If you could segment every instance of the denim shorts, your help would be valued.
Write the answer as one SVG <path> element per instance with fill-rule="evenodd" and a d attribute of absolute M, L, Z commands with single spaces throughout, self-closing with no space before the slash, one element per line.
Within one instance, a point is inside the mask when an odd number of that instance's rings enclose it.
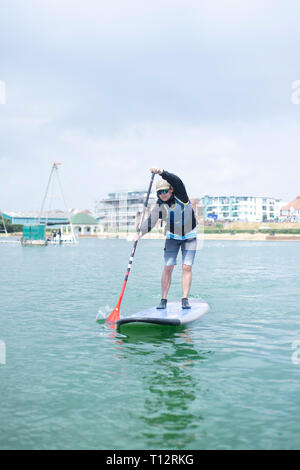
<path fill-rule="evenodd" d="M 182 264 L 189 265 L 191 266 L 193 264 L 196 252 L 197 242 L 197 238 L 192 238 L 184 240 L 171 239 L 167 238 L 165 242 L 164 257 L 165 265 L 168 266 L 177 265 L 176 261 L 179 250 L 181 247 L 182 255 Z"/>

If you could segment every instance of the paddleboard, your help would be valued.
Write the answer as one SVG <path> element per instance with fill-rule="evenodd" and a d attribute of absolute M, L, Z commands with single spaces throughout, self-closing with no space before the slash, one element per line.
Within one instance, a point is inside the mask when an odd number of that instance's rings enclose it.
<path fill-rule="evenodd" d="M 158 309 L 154 307 L 141 311 L 133 315 L 119 319 L 117 322 L 117 327 L 126 326 L 137 324 L 150 324 L 174 326 L 186 325 L 199 319 L 209 311 L 210 309 L 209 305 L 202 299 L 189 299 L 190 309 L 182 309 L 181 304 L 181 300 L 179 301 L 167 302 L 167 309 Z"/>

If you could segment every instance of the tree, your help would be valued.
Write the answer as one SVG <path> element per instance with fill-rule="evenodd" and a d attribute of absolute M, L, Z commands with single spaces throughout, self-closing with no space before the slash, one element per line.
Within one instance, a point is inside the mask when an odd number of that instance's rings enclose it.
<path fill-rule="evenodd" d="M 0 223 L 0 232 L 2 233 L 4 232 L 6 227 L 6 229 L 7 233 L 21 232 L 23 228 L 23 225 L 17 224 L 12 224 L 10 220 L 6 218 L 3 218 L 3 220 L 2 219 L 2 217 L 1 216 Z M 4 220 L 5 225 L 5 228 L 3 222 L 3 221 Z"/>

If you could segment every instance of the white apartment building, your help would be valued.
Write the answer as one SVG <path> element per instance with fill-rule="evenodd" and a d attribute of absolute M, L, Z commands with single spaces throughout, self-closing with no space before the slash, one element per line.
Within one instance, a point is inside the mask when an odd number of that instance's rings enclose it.
<path fill-rule="evenodd" d="M 109 193 L 108 196 L 102 199 L 96 200 L 95 205 L 95 213 L 101 230 L 110 231 L 135 231 L 138 223 L 139 217 L 143 210 L 145 198 L 147 194 L 147 190 L 143 191 L 130 191 Z M 157 198 L 156 194 L 150 194 L 147 212 L 148 214 L 152 205 L 156 202 Z"/>
<path fill-rule="evenodd" d="M 205 219 L 236 221 L 241 221 L 256 222 L 278 220 L 280 216 L 280 209 L 282 204 L 279 199 L 265 197 L 245 196 L 205 196 L 200 198 L 200 202 L 205 206 Z"/>

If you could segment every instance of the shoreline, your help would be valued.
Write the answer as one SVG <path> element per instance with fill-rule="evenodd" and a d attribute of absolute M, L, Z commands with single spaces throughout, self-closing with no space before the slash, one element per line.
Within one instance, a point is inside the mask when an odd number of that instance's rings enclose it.
<path fill-rule="evenodd" d="M 210 241 L 208 240 L 217 241 L 285 241 L 300 242 L 300 234 L 284 234 L 272 235 L 260 233 L 252 234 L 247 233 L 225 234 L 224 233 L 218 234 L 198 234 L 198 240 Z M 85 239 L 83 238 L 92 239 L 126 239 L 129 241 L 133 241 L 134 237 L 134 233 L 110 232 L 105 232 L 97 234 L 89 235 L 79 235 L 77 239 Z M 143 238 L 154 240 L 165 239 L 165 235 L 158 233 L 145 234 Z M 15 234 L 10 234 L 6 237 L 5 235 L 0 235 L 0 241 L 4 242 L 6 240 L 10 238 L 15 238 L 23 235 L 17 233 Z"/>
<path fill-rule="evenodd" d="M 246 234 L 240 233 L 235 235 L 227 234 L 205 234 L 203 238 L 205 240 L 220 240 L 225 241 L 223 240 L 236 241 L 300 241 L 300 235 L 290 235 L 292 234 L 284 235 L 274 235 L 274 236 L 263 234 Z M 203 237 L 198 237 L 201 238 Z"/>
<path fill-rule="evenodd" d="M 210 240 L 219 241 L 286 241 L 300 241 L 300 235 L 286 234 L 288 235 L 277 235 L 273 236 L 266 234 L 258 233 L 254 234 L 244 233 L 238 233 L 233 235 L 231 234 L 198 234 L 197 239 L 206 241 Z M 103 233 L 96 235 L 82 235 L 77 238 L 88 238 L 111 239 L 126 239 L 133 240 L 134 236 L 133 234 L 121 233 Z M 149 239 L 154 240 L 165 239 L 165 235 L 159 234 L 154 233 L 152 234 L 146 234 L 142 239 Z"/>

